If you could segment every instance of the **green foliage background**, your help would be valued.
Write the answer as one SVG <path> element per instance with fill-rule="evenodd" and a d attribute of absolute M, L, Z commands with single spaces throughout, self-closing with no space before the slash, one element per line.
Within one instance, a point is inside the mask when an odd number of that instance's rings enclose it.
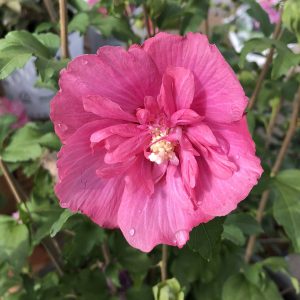
<path fill-rule="evenodd" d="M 274 59 L 267 69 L 254 109 L 248 111 L 247 115 L 250 129 L 265 171 L 259 183 L 233 213 L 226 217 L 215 219 L 194 229 L 187 244 L 183 249 L 169 248 L 167 264 L 168 281 L 161 281 L 162 252 L 161 245 L 148 254 L 142 253 L 128 245 L 119 231 L 110 231 L 100 228 L 81 214 L 74 214 L 59 207 L 53 189 L 55 177 L 43 164 L 46 155 L 59 150 L 60 144 L 49 121 L 30 122 L 18 130 L 12 130 L 10 125 L 15 122 L 15 117 L 7 115 L 0 117 L 0 157 L 12 175 L 18 179 L 18 173 L 30 183 L 31 188 L 26 190 L 26 204 L 18 203 L 19 220 L 8 215 L 0 215 L 0 299 L 7 300 L 58 299 L 103 300 L 124 299 L 135 300 L 139 299 L 172 300 L 190 299 L 203 300 L 280 300 L 287 296 L 284 288 L 278 284 L 274 274 L 279 274 L 287 280 L 288 292 L 299 293 L 299 282 L 290 273 L 285 257 L 289 254 L 300 253 L 300 143 L 299 120 L 279 173 L 273 174 L 270 168 L 275 162 L 289 126 L 296 96 L 299 91 L 299 71 L 300 55 L 292 51 L 287 45 L 299 43 L 300 31 L 300 0 L 288 0 L 279 4 L 283 9 L 283 22 L 280 37 L 274 40 L 274 25 L 270 23 L 267 15 L 254 0 L 238 0 L 233 2 L 235 12 L 241 5 L 248 5 L 248 15 L 260 25 L 253 36 L 246 40 L 240 53 L 236 52 L 228 39 L 229 30 L 238 33 L 243 30 L 236 14 L 226 24 L 210 26 L 210 40 L 217 45 L 238 76 L 250 99 L 262 70 L 258 65 L 245 59 L 249 53 L 266 54 L 265 50 L 274 47 Z M 113 37 L 128 45 L 142 42 L 142 38 L 132 31 L 132 24 L 141 29 L 145 28 L 145 14 L 160 31 L 171 31 L 183 34 L 190 31 L 198 31 L 208 16 L 208 10 L 216 8 L 210 1 L 184 0 L 105 0 L 91 8 L 84 0 L 68 0 L 69 32 L 79 31 L 84 36 L 91 25 L 107 37 Z M 4 79 L 17 69 L 22 68 L 31 57 L 36 57 L 35 64 L 39 78 L 37 85 L 56 91 L 59 71 L 66 66 L 68 59 L 57 59 L 56 52 L 60 45 L 58 22 L 51 22 L 43 1 L 27 0 L 0 0 L 0 79 Z M 34 270 L 31 256 L 39 246 L 56 257 L 56 265 L 50 258 L 39 271 Z M 261 195 L 268 189 L 270 194 L 261 224 L 255 219 Z M 250 264 L 244 260 L 246 245 L 251 235 L 258 235 Z M 128 7 L 139 7 L 138 13 L 132 15 L 128 14 Z M 267 133 L 274 119 L 278 118 L 271 136 Z M 98 13 L 99 6 L 107 8 L 108 14 L 104 16 Z M 1 194 L 0 207 L 5 207 L 7 199 Z M 52 1 L 56 12 L 58 7 L 58 1 Z M 228 9 L 225 4 L 220 4 L 221 8 Z"/>

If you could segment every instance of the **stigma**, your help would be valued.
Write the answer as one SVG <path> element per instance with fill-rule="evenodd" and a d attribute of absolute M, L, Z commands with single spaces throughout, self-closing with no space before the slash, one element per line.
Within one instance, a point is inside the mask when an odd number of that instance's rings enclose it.
<path fill-rule="evenodd" d="M 159 165 L 167 161 L 171 161 L 169 162 L 174 165 L 178 165 L 179 161 L 175 153 L 175 144 L 172 142 L 165 139 L 168 135 L 168 130 L 161 130 L 157 128 L 155 128 L 152 132 L 152 138 L 150 148 L 151 153 L 148 157 L 149 160 Z"/>

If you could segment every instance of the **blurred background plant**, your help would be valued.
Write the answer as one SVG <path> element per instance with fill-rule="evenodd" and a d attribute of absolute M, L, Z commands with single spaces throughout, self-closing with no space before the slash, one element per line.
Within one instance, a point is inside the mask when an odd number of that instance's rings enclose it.
<path fill-rule="evenodd" d="M 299 108 L 300 104 L 299 72 L 300 54 L 300 0 L 271 1 L 237 0 L 233 1 L 161 0 L 108 0 L 94 1 L 74 0 L 0 0 L 0 92 L 12 100 L 9 106 L 20 105 L 14 101 L 20 100 L 31 121 L 16 124 L 20 114 L 14 109 L 0 109 L 0 299 L 52 299 L 154 299 L 158 300 L 179 299 L 222 300 L 243 299 L 299 299 L 300 261 L 300 160 Z M 101 229 L 81 214 L 73 214 L 59 207 L 53 189 L 57 176 L 55 163 L 60 144 L 48 119 L 50 101 L 57 89 L 58 74 L 71 58 L 84 53 L 94 53 L 98 47 L 108 44 L 126 46 L 140 42 L 160 31 L 168 31 L 183 34 L 190 31 L 205 33 L 219 48 L 236 73 L 250 99 L 247 115 L 250 129 L 265 171 L 259 183 L 236 211 L 227 217 L 215 219 L 194 229 L 189 242 L 183 249 L 169 248 L 167 252 L 158 247 L 148 254 L 142 253 L 127 244 L 120 232 Z"/>

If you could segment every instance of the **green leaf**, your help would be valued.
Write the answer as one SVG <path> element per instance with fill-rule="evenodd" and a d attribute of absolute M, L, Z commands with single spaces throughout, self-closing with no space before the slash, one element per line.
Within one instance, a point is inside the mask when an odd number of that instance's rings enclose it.
<path fill-rule="evenodd" d="M 221 236 L 223 229 L 223 218 L 216 218 L 211 221 L 207 223 L 200 224 L 198 227 L 194 228 L 190 234 L 190 239 L 188 243 L 189 247 L 194 251 L 199 253 L 202 257 L 208 260 L 211 258 L 214 250 L 220 241 L 221 240 Z"/>
<path fill-rule="evenodd" d="M 198 253 L 194 252 L 188 247 L 185 247 L 179 251 L 178 254 L 172 263 L 171 268 L 172 275 L 178 279 L 182 286 L 188 286 L 197 281 L 200 277 L 202 282 L 207 282 L 216 277 L 220 267 L 220 256 L 214 256 L 209 262 L 201 257 Z"/>
<path fill-rule="evenodd" d="M 113 36 L 121 40 L 126 42 L 131 41 L 136 42 L 139 40 L 136 36 L 132 31 L 129 23 L 127 19 L 125 18 L 119 18 L 112 16 L 105 16 L 105 18 L 103 18 L 99 17 L 99 12 L 95 12 L 95 13 L 90 15 L 90 20 L 91 24 L 100 30 L 104 37 L 109 37 Z"/>
<path fill-rule="evenodd" d="M 26 31 L 12 31 L 7 34 L 4 39 L 0 39 L 0 79 L 4 79 L 9 75 L 15 70 L 19 68 L 22 68 L 31 57 L 34 56 L 41 58 L 48 59 L 52 57 L 51 51 L 32 34 Z M 40 38 L 45 41 L 45 36 Z"/>
<path fill-rule="evenodd" d="M 298 42 L 300 42 L 300 14 L 299 10 L 300 4 L 300 0 L 287 0 L 285 4 L 284 5 L 284 9 L 282 19 L 284 25 L 292 32 L 297 36 Z"/>
<path fill-rule="evenodd" d="M 223 226 L 224 230 L 222 234 L 222 238 L 225 239 L 229 240 L 235 244 L 239 246 L 240 246 L 244 245 L 245 241 L 245 237 L 243 233 L 240 228 L 234 225 L 225 225 Z"/>
<path fill-rule="evenodd" d="M 283 227 L 288 236 L 291 240 L 294 248 L 296 252 L 300 252 L 300 189 L 299 182 L 300 170 L 286 170 L 281 172 L 276 176 L 275 181 L 275 187 L 277 191 L 277 197 L 274 203 L 273 209 L 274 213 L 275 220 Z"/>
<path fill-rule="evenodd" d="M 29 238 L 29 233 L 27 227 L 23 224 L 18 223 L 16 220 L 10 217 L 1 215 L 0 218 L 0 237 L 1 235 L 0 244 L 0 263 L 7 262 L 11 265 L 18 269 L 19 269 L 23 266 L 30 251 Z"/>
<path fill-rule="evenodd" d="M 22 47 L 24 50 L 33 54 L 38 57 L 51 58 L 51 54 L 47 47 L 42 44 L 34 35 L 26 31 L 13 31 L 8 33 L 5 37 L 5 41 L 6 41 L 4 45 L 10 45 Z M 6 46 L 5 47 L 0 50 L 5 50 Z"/>
<path fill-rule="evenodd" d="M 38 34 L 34 34 L 35 37 L 46 47 L 49 49 L 54 57 L 59 48 L 60 44 L 60 39 L 58 35 L 49 32 L 49 33 Z"/>
<path fill-rule="evenodd" d="M 273 42 L 271 39 L 265 38 L 253 38 L 245 43 L 240 55 L 239 65 L 243 69 L 246 58 L 247 54 L 248 54 L 255 51 L 257 52 L 261 52 L 266 49 L 270 48 L 273 44 Z"/>
<path fill-rule="evenodd" d="M 279 184 L 285 185 L 291 188 L 292 189 L 297 190 L 300 194 L 300 179 L 299 181 L 300 175 L 300 170 L 296 169 L 288 169 L 290 170 L 285 170 L 280 172 L 275 178 L 276 182 L 281 183 Z"/>
<path fill-rule="evenodd" d="M 140 299 L 147 300 L 153 300 L 151 287 L 144 285 L 140 287 L 132 287 L 126 291 L 126 299 L 135 300 L 142 300 Z"/>
<path fill-rule="evenodd" d="M 273 63 L 272 74 L 271 74 L 273 79 L 276 79 L 285 74 L 290 68 L 299 64 L 300 60 L 300 54 L 295 54 L 282 42 L 277 40 L 273 40 L 268 38 L 255 38 L 246 42 L 240 56 L 239 65 L 243 69 L 247 54 L 251 52 L 261 52 L 266 49 L 273 47 L 276 47 L 277 53 L 275 56 Z"/>
<path fill-rule="evenodd" d="M 67 209 L 65 209 L 62 213 L 59 218 L 52 226 L 50 232 L 50 236 L 53 237 L 59 232 L 70 217 L 74 215 L 74 213 Z"/>
<path fill-rule="evenodd" d="M 263 284 L 259 287 L 253 283 L 249 282 L 243 274 L 238 274 L 230 277 L 225 283 L 223 287 L 222 296 L 222 300 L 233 300 L 231 299 L 240 300 L 271 300 L 269 299 L 276 300 L 283 300 L 275 285 L 272 281 L 268 280 L 265 284 Z"/>
<path fill-rule="evenodd" d="M 24 66 L 30 58 L 32 54 L 25 53 L 17 55 L 16 56 L 11 54 L 9 55 L 1 53 L 1 49 L 0 52 L 0 80 L 4 79 L 10 75 L 13 71 Z"/>
<path fill-rule="evenodd" d="M 22 285 L 22 279 L 20 275 L 15 273 L 12 267 L 7 263 L 2 263 L 4 264 L 0 264 L 0 293 L 1 297 L 4 297 L 1 299 L 9 299 L 5 296 L 8 296 L 8 290 L 13 287 Z M 9 274 L 11 274 L 11 276 L 6 276 Z"/>
<path fill-rule="evenodd" d="M 269 17 L 268 15 L 256 1 L 252 0 L 251 0 L 244 1 L 250 5 L 250 9 L 248 10 L 248 14 L 252 17 L 259 22 L 261 28 L 265 36 L 270 36 L 270 35 L 273 31 L 273 26 L 270 22 Z"/>
<path fill-rule="evenodd" d="M 78 31 L 82 34 L 84 34 L 87 30 L 87 29 L 90 24 L 90 22 L 89 17 L 87 13 L 80 13 L 76 15 L 75 16 L 70 22 L 68 26 L 68 30 L 69 32 Z"/>
<path fill-rule="evenodd" d="M 42 152 L 42 145 L 50 148 L 59 146 L 59 142 L 57 138 L 54 133 L 50 132 L 46 133 L 34 123 L 27 123 L 24 127 L 20 128 L 12 137 L 10 142 L 3 152 L 3 160 L 10 162 L 14 162 L 32 160 L 37 158 L 41 156 Z"/>
<path fill-rule="evenodd" d="M 153 287 L 153 291 L 154 297 L 155 300 L 184 300 L 184 294 L 177 279 L 173 278 L 160 283 Z"/>
<path fill-rule="evenodd" d="M 255 219 L 255 218 L 250 215 L 247 213 L 233 213 L 229 215 L 228 215 L 225 220 L 224 225 L 233 225 L 238 227 L 243 233 L 248 235 L 261 233 L 262 232 L 262 228 L 261 227 Z"/>
<path fill-rule="evenodd" d="M 0 116 L 0 151 L 2 147 L 2 145 L 5 139 L 8 135 L 10 133 L 12 124 L 14 124 L 16 121 L 16 116 L 7 114 L 5 115 Z"/>
<path fill-rule="evenodd" d="M 104 230 L 97 225 L 84 218 L 84 222 L 81 218 L 83 217 L 78 214 L 72 218 L 73 222 L 76 221 L 76 218 L 80 220 L 76 222 L 76 227 L 72 228 L 76 233 L 72 239 L 65 247 L 65 255 L 66 259 L 76 265 L 80 259 L 87 257 L 96 245 L 100 249 L 100 244 L 104 241 L 105 234 Z"/>
<path fill-rule="evenodd" d="M 278 54 L 275 58 L 273 62 L 272 75 L 271 73 L 272 79 L 277 79 L 281 76 L 286 74 L 288 70 L 294 66 L 297 66 L 300 62 L 300 56 L 299 54 L 295 54 L 290 50 L 286 47 L 281 50 L 277 49 L 278 50 Z"/>

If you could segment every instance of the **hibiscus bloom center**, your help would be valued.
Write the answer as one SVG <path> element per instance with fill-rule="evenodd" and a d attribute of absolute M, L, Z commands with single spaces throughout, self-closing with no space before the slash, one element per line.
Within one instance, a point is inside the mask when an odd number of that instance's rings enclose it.
<path fill-rule="evenodd" d="M 179 161 L 174 151 L 175 147 L 174 143 L 166 139 L 168 135 L 169 130 L 165 129 L 161 130 L 160 128 L 155 128 L 152 132 L 152 138 L 150 147 L 151 153 L 148 157 L 149 160 L 156 163 L 157 164 L 161 164 L 166 161 L 170 161 L 173 165 L 178 165 Z"/>

